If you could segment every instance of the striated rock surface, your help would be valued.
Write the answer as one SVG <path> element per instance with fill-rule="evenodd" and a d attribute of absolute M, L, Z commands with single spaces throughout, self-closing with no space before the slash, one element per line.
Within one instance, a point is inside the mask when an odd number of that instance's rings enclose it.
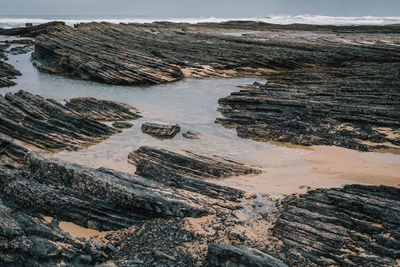
<path fill-rule="evenodd" d="M 272 24 L 231 22 L 232 23 L 176 24 L 172 23 L 134 24 L 89 23 L 76 25 L 76 27 L 60 26 L 47 34 L 39 36 L 36 41 L 34 56 L 48 69 L 56 73 L 68 73 L 83 78 L 113 84 L 154 84 L 171 82 L 188 77 L 222 77 L 246 75 L 264 75 L 276 70 L 289 70 L 319 66 L 335 66 L 338 62 L 371 60 L 381 62 L 399 58 L 396 46 L 379 48 L 348 44 L 334 40 L 327 40 L 335 33 L 345 34 L 348 39 L 350 34 L 376 34 L 375 38 L 379 38 L 379 34 L 400 33 L 400 27 L 334 27 L 330 26 L 312 27 L 316 35 L 323 34 L 327 36 L 316 43 L 309 31 L 301 34 L 311 36 L 304 42 L 298 42 L 301 38 L 290 36 L 284 39 L 274 38 L 279 27 L 284 33 L 290 33 L 308 30 L 304 27 L 290 28 Z M 250 27 L 255 31 L 264 31 L 262 38 L 253 38 L 230 36 L 229 30 L 242 31 Z"/>
<path fill-rule="evenodd" d="M 400 149 L 400 143 L 400 100 L 400 83 L 398 79 L 393 79 L 392 74 L 398 68 L 400 64 L 380 64 L 372 67 L 353 64 L 348 64 L 336 69 L 324 69 L 301 72 L 293 72 L 269 76 L 274 81 L 263 85 L 258 84 L 241 90 L 219 100 L 219 110 L 224 117 L 217 118 L 216 122 L 230 128 L 235 127 L 239 136 L 258 140 L 286 142 L 302 145 L 334 145 L 364 151 L 368 151 L 376 149 Z"/>
<path fill-rule="evenodd" d="M 21 75 L 22 74 L 11 65 L 1 60 L 1 56 L 0 57 L 0 88 L 3 87 L 7 87 L 12 86 L 17 84 L 13 81 L 12 80 L 18 78 L 16 77 Z"/>
<path fill-rule="evenodd" d="M 128 227 L 140 220 L 158 217 L 174 216 L 183 217 L 197 217 L 214 213 L 218 210 L 231 210 L 235 206 L 224 199 L 236 199 L 244 192 L 204 182 L 201 183 L 203 187 L 198 187 L 196 192 L 185 189 L 185 180 L 181 181 L 182 187 L 174 186 L 170 183 L 163 183 L 133 175 L 122 173 L 107 169 L 94 169 L 64 162 L 54 159 L 46 159 L 32 152 L 28 152 L 22 157 L 20 148 L 15 154 L 22 166 L 19 170 L 1 167 L 0 171 L 1 197 L 18 205 L 19 207 L 35 211 L 43 215 L 54 216 L 62 220 L 71 221 L 84 227 L 89 227 L 101 230 L 113 230 Z M 220 190 L 220 199 L 210 196 L 207 190 L 213 191 Z M 7 147 L 14 149 L 18 146 L 9 142 Z"/>
<path fill-rule="evenodd" d="M 150 175 L 155 176 L 156 171 L 161 176 L 186 176 L 200 179 L 215 178 L 224 178 L 236 176 L 256 174 L 260 174 L 261 170 L 256 167 L 214 155 L 208 155 L 182 150 L 168 150 L 159 148 L 144 146 L 129 154 L 129 162 L 137 166 L 137 173 L 143 175 Z"/>
<path fill-rule="evenodd" d="M 0 196 L 0 265 L 5 266 L 57 266 L 63 264 L 75 266 L 93 265 L 102 258 L 102 251 L 95 248 L 88 242 L 80 239 L 74 238 L 60 229 L 56 224 L 45 222 L 43 218 L 39 215 L 34 215 L 24 211 L 12 204 L 2 200 Z M 0 167 L 0 173 L 4 170 Z"/>
<path fill-rule="evenodd" d="M 213 178 L 221 178 L 244 175 L 258 174 L 262 171 L 255 167 L 216 156 L 211 156 L 195 153 L 188 151 L 174 151 L 144 146 L 129 154 L 128 161 L 136 166 L 136 174 L 155 180 L 158 182 L 179 187 L 190 191 L 197 192 L 201 187 L 208 196 L 219 198 L 227 198 L 231 200 L 237 200 L 243 197 L 243 192 L 239 190 L 235 190 L 231 188 L 215 186 L 211 189 L 208 184 L 200 179 Z M 224 194 L 228 191 L 228 195 Z"/>
<path fill-rule="evenodd" d="M 95 98 L 89 97 L 84 98 L 74 98 L 67 102 L 65 106 L 75 111 L 81 115 L 89 119 L 103 121 L 131 120 L 137 119 L 141 117 L 138 110 L 126 104 L 113 101 L 101 100 Z"/>
<path fill-rule="evenodd" d="M 35 37 L 41 34 L 47 33 L 51 31 L 50 29 L 55 26 L 60 25 L 65 25 L 65 23 L 64 22 L 52 21 L 54 22 L 50 22 L 33 26 L 20 27 L 18 28 L 4 29 L 0 28 L 0 35 L 16 36 L 29 37 Z"/>
<path fill-rule="evenodd" d="M 65 106 L 53 100 L 44 98 L 21 90 L 15 94 L 7 93 L 4 97 L 0 96 L 0 133 L 11 138 L 19 140 L 39 148 L 49 150 L 72 149 L 78 149 L 101 141 L 118 132 L 118 130 L 98 122 L 90 118 L 99 120 L 122 119 L 131 119 L 139 117 L 137 110 L 127 105 L 114 102 L 96 100 L 74 101 L 68 102 Z"/>
<path fill-rule="evenodd" d="M 217 244 L 210 244 L 208 248 L 208 252 L 207 259 L 210 266 L 215 267 L 236 266 L 259 267 L 289 267 L 284 262 L 260 251 L 244 246 L 221 245 Z"/>
<path fill-rule="evenodd" d="M 132 123 L 124 122 L 115 122 L 111 125 L 115 128 L 122 129 L 127 129 L 133 127 L 133 124 Z"/>
<path fill-rule="evenodd" d="M 176 136 L 176 134 L 178 134 L 180 130 L 180 126 L 178 124 L 174 123 L 165 122 L 157 121 L 153 121 L 151 122 L 147 122 L 142 124 L 141 128 L 142 132 L 153 136 L 159 138 L 172 138 Z"/>
<path fill-rule="evenodd" d="M 348 185 L 341 189 L 324 189 L 311 191 L 297 198 L 288 199 L 283 205 L 282 211 L 275 224 L 273 231 L 275 236 L 283 242 L 282 255 L 285 261 L 297 266 L 396 266 L 400 257 L 400 189 L 386 186 Z"/>

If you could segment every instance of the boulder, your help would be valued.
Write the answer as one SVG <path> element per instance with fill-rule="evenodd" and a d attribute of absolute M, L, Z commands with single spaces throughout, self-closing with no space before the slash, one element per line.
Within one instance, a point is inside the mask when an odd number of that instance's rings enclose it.
<path fill-rule="evenodd" d="M 179 134 L 180 128 L 179 124 L 166 122 L 157 121 L 150 121 L 152 122 L 147 122 L 142 124 L 141 130 L 145 133 L 158 138 L 166 138 L 166 139 L 175 137 L 178 132 Z"/>

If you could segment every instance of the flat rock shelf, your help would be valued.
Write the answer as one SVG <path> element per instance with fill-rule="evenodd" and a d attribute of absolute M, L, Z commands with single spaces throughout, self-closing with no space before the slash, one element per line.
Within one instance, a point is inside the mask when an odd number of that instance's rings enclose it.
<path fill-rule="evenodd" d="M 53 73 L 72 74 L 84 79 L 89 79 L 106 83 L 127 85 L 138 84 L 156 84 L 176 81 L 188 77 L 214 77 L 257 76 L 264 75 L 273 71 L 289 70 L 322 66 L 337 66 L 346 61 L 354 62 L 371 60 L 381 62 L 399 60 L 399 49 L 395 47 L 354 45 L 321 38 L 321 42 L 317 43 L 311 38 L 299 42 L 300 38 L 269 38 L 273 31 L 280 28 L 284 32 L 295 32 L 307 30 L 307 27 L 283 27 L 268 24 L 231 22 L 232 23 L 178 24 L 157 23 L 151 24 L 123 24 L 95 23 L 79 24 L 74 27 L 55 25 L 50 32 L 37 37 L 33 57 L 41 63 L 40 69 Z M 399 33 L 400 27 L 338 27 L 327 26 L 323 27 L 309 27 L 317 33 L 334 34 L 375 34 L 378 39 L 380 34 Z M 266 31 L 267 40 L 262 40 L 230 36 L 229 29 L 249 29 Z"/>

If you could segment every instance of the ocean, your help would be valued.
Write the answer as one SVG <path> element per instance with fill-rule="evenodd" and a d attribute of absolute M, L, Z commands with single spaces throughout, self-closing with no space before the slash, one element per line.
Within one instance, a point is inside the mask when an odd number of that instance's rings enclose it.
<path fill-rule="evenodd" d="M 400 16 L 390 16 L 386 17 L 368 16 L 355 17 L 335 16 L 311 15 L 298 15 L 294 16 L 286 15 L 274 15 L 262 17 L 150 17 L 146 16 L 140 17 L 114 16 L 30 16 L 10 16 L 4 15 L 0 17 L 0 28 L 6 28 L 19 27 L 23 26 L 27 23 L 40 24 L 56 20 L 63 21 L 72 26 L 74 24 L 94 21 L 99 22 L 104 21 L 114 23 L 150 23 L 156 21 L 184 22 L 189 23 L 214 22 L 220 22 L 232 20 L 253 21 L 259 21 L 268 23 L 283 24 L 291 24 L 296 23 L 326 25 L 379 25 L 400 24 Z"/>

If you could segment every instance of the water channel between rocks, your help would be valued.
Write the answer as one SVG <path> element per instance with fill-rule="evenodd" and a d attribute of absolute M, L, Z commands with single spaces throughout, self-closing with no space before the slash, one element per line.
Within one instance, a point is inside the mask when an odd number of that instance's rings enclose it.
<path fill-rule="evenodd" d="M 347 183 L 356 183 L 360 182 L 400 186 L 400 156 L 388 153 L 360 153 L 346 149 L 321 147 L 305 148 L 264 143 L 238 137 L 235 129 L 227 129 L 215 123 L 215 119 L 222 115 L 217 111 L 219 98 L 227 96 L 232 92 L 240 90 L 237 86 L 254 83 L 258 78 L 202 79 L 189 79 L 169 84 L 146 86 L 114 86 L 38 72 L 30 61 L 31 53 L 20 55 L 9 55 L 8 63 L 13 65 L 24 74 L 15 81 L 19 84 L 13 87 L 0 89 L 1 94 L 23 90 L 62 102 L 71 98 L 88 96 L 102 99 L 118 101 L 129 104 L 139 109 L 143 118 L 133 121 L 134 127 L 123 131 L 98 144 L 83 150 L 70 152 L 66 151 L 53 154 L 52 156 L 68 161 L 94 167 L 104 167 L 132 173 L 136 168 L 127 162 L 128 154 L 141 146 L 156 146 L 168 149 L 184 149 L 227 157 L 235 160 L 247 162 L 262 167 L 264 171 L 262 175 L 250 177 L 241 177 L 219 180 L 215 182 L 246 190 L 251 193 L 287 193 L 304 192 L 305 188 L 341 186 Z M 157 120 L 179 123 L 182 131 L 173 140 L 158 140 L 141 132 L 142 122 Z M 184 139 L 181 134 L 189 130 L 200 133 L 200 140 Z"/>

